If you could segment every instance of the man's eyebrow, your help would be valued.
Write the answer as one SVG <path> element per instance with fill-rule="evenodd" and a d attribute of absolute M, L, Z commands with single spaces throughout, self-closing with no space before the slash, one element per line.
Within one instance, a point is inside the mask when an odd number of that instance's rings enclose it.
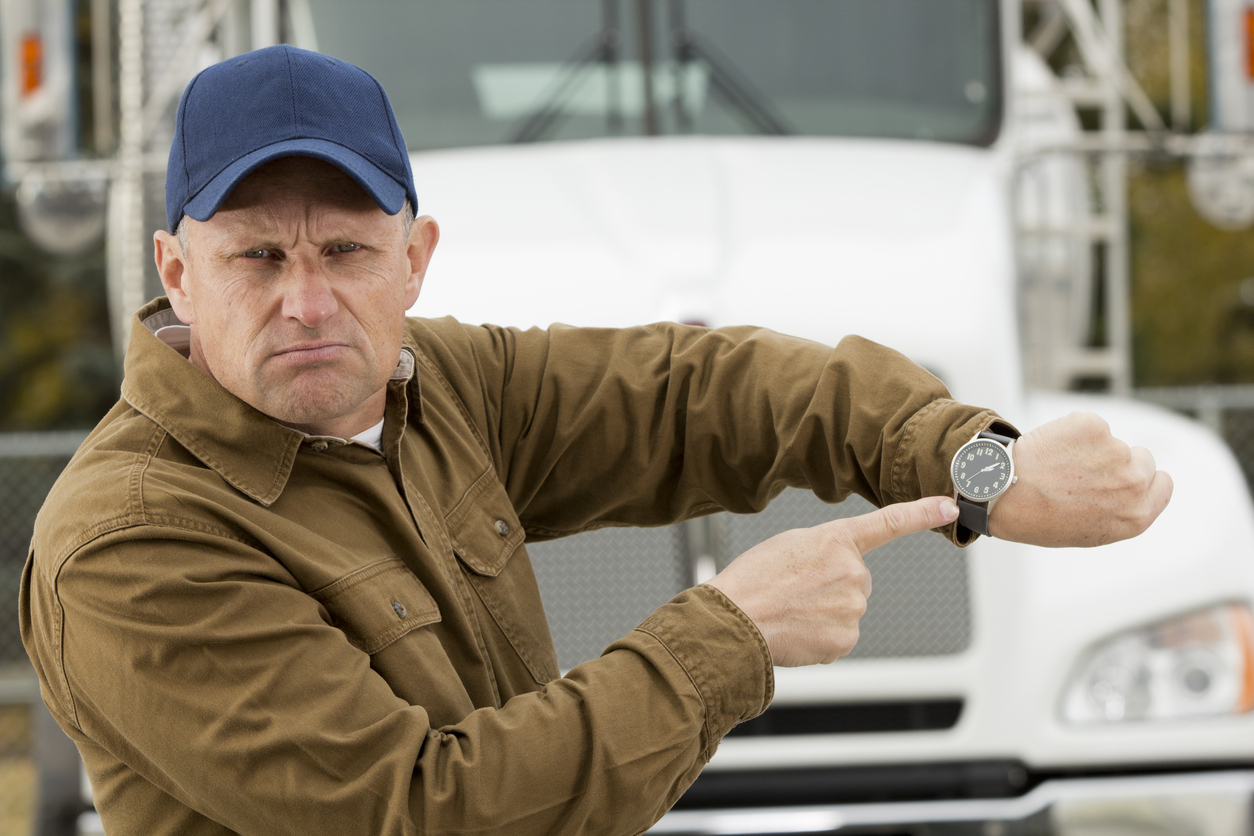
<path fill-rule="evenodd" d="M 241 239 L 254 239 L 266 237 L 276 237 L 277 230 L 268 227 L 260 213 L 235 210 L 229 215 L 219 214 L 214 220 L 220 219 L 220 234 L 229 240 L 228 246 L 233 247 Z"/>
<path fill-rule="evenodd" d="M 261 247 L 276 249 L 283 249 L 284 245 L 280 244 L 280 236 L 271 231 L 242 225 L 238 230 L 233 229 L 227 230 L 226 239 L 222 242 L 221 249 L 234 251 L 240 249 L 254 249 Z"/>

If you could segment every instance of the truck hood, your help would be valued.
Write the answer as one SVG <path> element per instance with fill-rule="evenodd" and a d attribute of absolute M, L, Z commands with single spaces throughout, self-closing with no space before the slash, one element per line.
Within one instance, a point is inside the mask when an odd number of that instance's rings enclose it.
<path fill-rule="evenodd" d="M 995 151 L 917 142 L 814 139 L 680 139 L 606 141 L 422 153 L 412 158 L 423 211 L 441 222 L 442 239 L 413 315 L 452 315 L 464 321 L 542 327 L 557 321 L 578 325 L 617 326 L 662 320 L 693 321 L 714 325 L 755 324 L 833 344 L 846 334 L 857 333 L 895 347 L 944 377 L 958 397 L 976 403 L 1003 403 L 1017 385 L 1019 364 L 1007 206 Z"/>

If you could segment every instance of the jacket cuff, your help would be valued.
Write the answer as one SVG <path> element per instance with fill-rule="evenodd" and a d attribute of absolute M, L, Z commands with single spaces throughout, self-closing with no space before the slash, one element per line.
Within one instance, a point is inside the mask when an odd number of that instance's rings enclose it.
<path fill-rule="evenodd" d="M 707 760 L 713 755 L 721 738 L 736 725 L 761 714 L 772 701 L 774 689 L 773 666 L 771 655 L 764 638 L 752 620 L 719 590 L 705 584 L 681 593 L 639 625 L 635 630 L 649 634 L 664 646 L 684 670 L 704 704 L 703 757 Z"/>

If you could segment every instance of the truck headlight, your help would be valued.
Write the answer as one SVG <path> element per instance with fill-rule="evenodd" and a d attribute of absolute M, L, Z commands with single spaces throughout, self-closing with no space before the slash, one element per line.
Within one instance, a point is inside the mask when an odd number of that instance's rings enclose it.
<path fill-rule="evenodd" d="M 1176 719 L 1242 713 L 1254 708 L 1254 619 L 1247 605 L 1225 604 L 1116 635 L 1096 645 L 1080 659 L 1069 680 L 1062 699 L 1062 718 L 1075 725 Z"/>

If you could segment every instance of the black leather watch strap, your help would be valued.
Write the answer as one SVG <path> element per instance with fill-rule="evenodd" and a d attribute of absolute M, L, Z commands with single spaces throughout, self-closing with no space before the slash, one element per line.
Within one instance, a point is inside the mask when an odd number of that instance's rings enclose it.
<path fill-rule="evenodd" d="M 974 502 L 959 495 L 956 500 L 959 510 L 958 523 L 967 529 L 988 537 L 988 522 L 989 518 L 988 503 L 984 502 Z"/>

